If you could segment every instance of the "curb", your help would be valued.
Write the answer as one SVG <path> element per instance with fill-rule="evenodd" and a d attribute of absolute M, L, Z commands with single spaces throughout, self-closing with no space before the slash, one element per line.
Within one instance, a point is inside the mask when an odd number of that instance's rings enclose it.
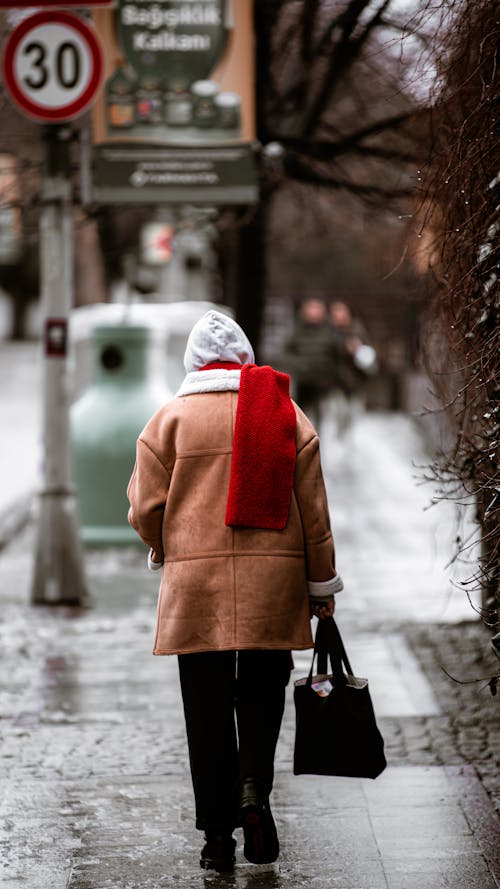
<path fill-rule="evenodd" d="M 500 825 L 487 794 L 473 765 L 463 765 L 461 766 L 445 766 L 445 770 L 448 776 L 457 789 L 462 806 L 473 833 L 484 855 L 496 884 L 500 888 Z"/>

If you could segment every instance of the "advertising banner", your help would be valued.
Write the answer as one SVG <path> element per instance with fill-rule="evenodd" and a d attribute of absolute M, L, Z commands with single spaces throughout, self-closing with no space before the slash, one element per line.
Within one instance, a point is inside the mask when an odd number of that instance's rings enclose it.
<path fill-rule="evenodd" d="M 104 91 L 93 111 L 94 152 L 94 201 L 105 203 L 176 203 L 181 202 L 250 203 L 257 200 L 255 161 L 253 12 L 251 0 L 117 0 L 116 9 L 94 10 L 93 17 L 105 48 L 106 66 Z"/>

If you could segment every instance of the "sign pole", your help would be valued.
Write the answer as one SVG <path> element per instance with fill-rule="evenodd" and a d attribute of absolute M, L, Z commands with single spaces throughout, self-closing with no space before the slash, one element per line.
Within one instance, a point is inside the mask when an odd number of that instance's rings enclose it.
<path fill-rule="evenodd" d="M 42 311 L 44 322 L 43 387 L 43 484 L 40 493 L 32 598 L 33 604 L 87 606 L 89 602 L 76 508 L 76 498 L 72 478 L 67 355 L 68 320 L 73 300 L 73 239 L 72 194 L 69 159 L 68 130 L 58 125 L 47 125 L 44 132 L 46 147 L 46 166 L 42 184 L 42 208 L 40 216 L 40 255 Z"/>

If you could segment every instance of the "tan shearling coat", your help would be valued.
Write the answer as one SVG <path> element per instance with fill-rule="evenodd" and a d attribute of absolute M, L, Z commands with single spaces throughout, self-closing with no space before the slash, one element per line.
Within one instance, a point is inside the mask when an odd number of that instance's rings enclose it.
<path fill-rule="evenodd" d="M 145 543 L 154 550 L 156 561 L 164 559 L 159 596 L 154 654 L 160 655 L 230 649 L 303 649 L 312 647 L 307 580 L 325 582 L 335 576 L 333 543 L 326 497 L 320 462 L 318 438 L 312 425 L 297 406 L 297 458 L 293 493 L 288 522 L 284 530 L 232 529 L 224 523 L 230 475 L 233 436 L 238 393 L 233 391 L 196 393 L 172 399 L 151 418 L 138 439 L 136 464 L 127 490 L 130 503 L 129 521 Z"/>

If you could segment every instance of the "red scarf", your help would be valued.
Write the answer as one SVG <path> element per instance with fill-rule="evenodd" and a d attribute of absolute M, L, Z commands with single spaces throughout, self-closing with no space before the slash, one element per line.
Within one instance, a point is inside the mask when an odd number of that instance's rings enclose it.
<path fill-rule="evenodd" d="M 257 366 L 253 364 L 240 365 L 226 362 L 217 362 L 204 366 L 201 370 L 221 368 L 226 369 L 241 369 L 239 393 L 236 415 L 229 488 L 225 524 L 229 526 L 281 530 L 286 526 L 291 500 L 296 458 L 296 414 L 289 395 L 290 377 L 267 366 Z"/>

